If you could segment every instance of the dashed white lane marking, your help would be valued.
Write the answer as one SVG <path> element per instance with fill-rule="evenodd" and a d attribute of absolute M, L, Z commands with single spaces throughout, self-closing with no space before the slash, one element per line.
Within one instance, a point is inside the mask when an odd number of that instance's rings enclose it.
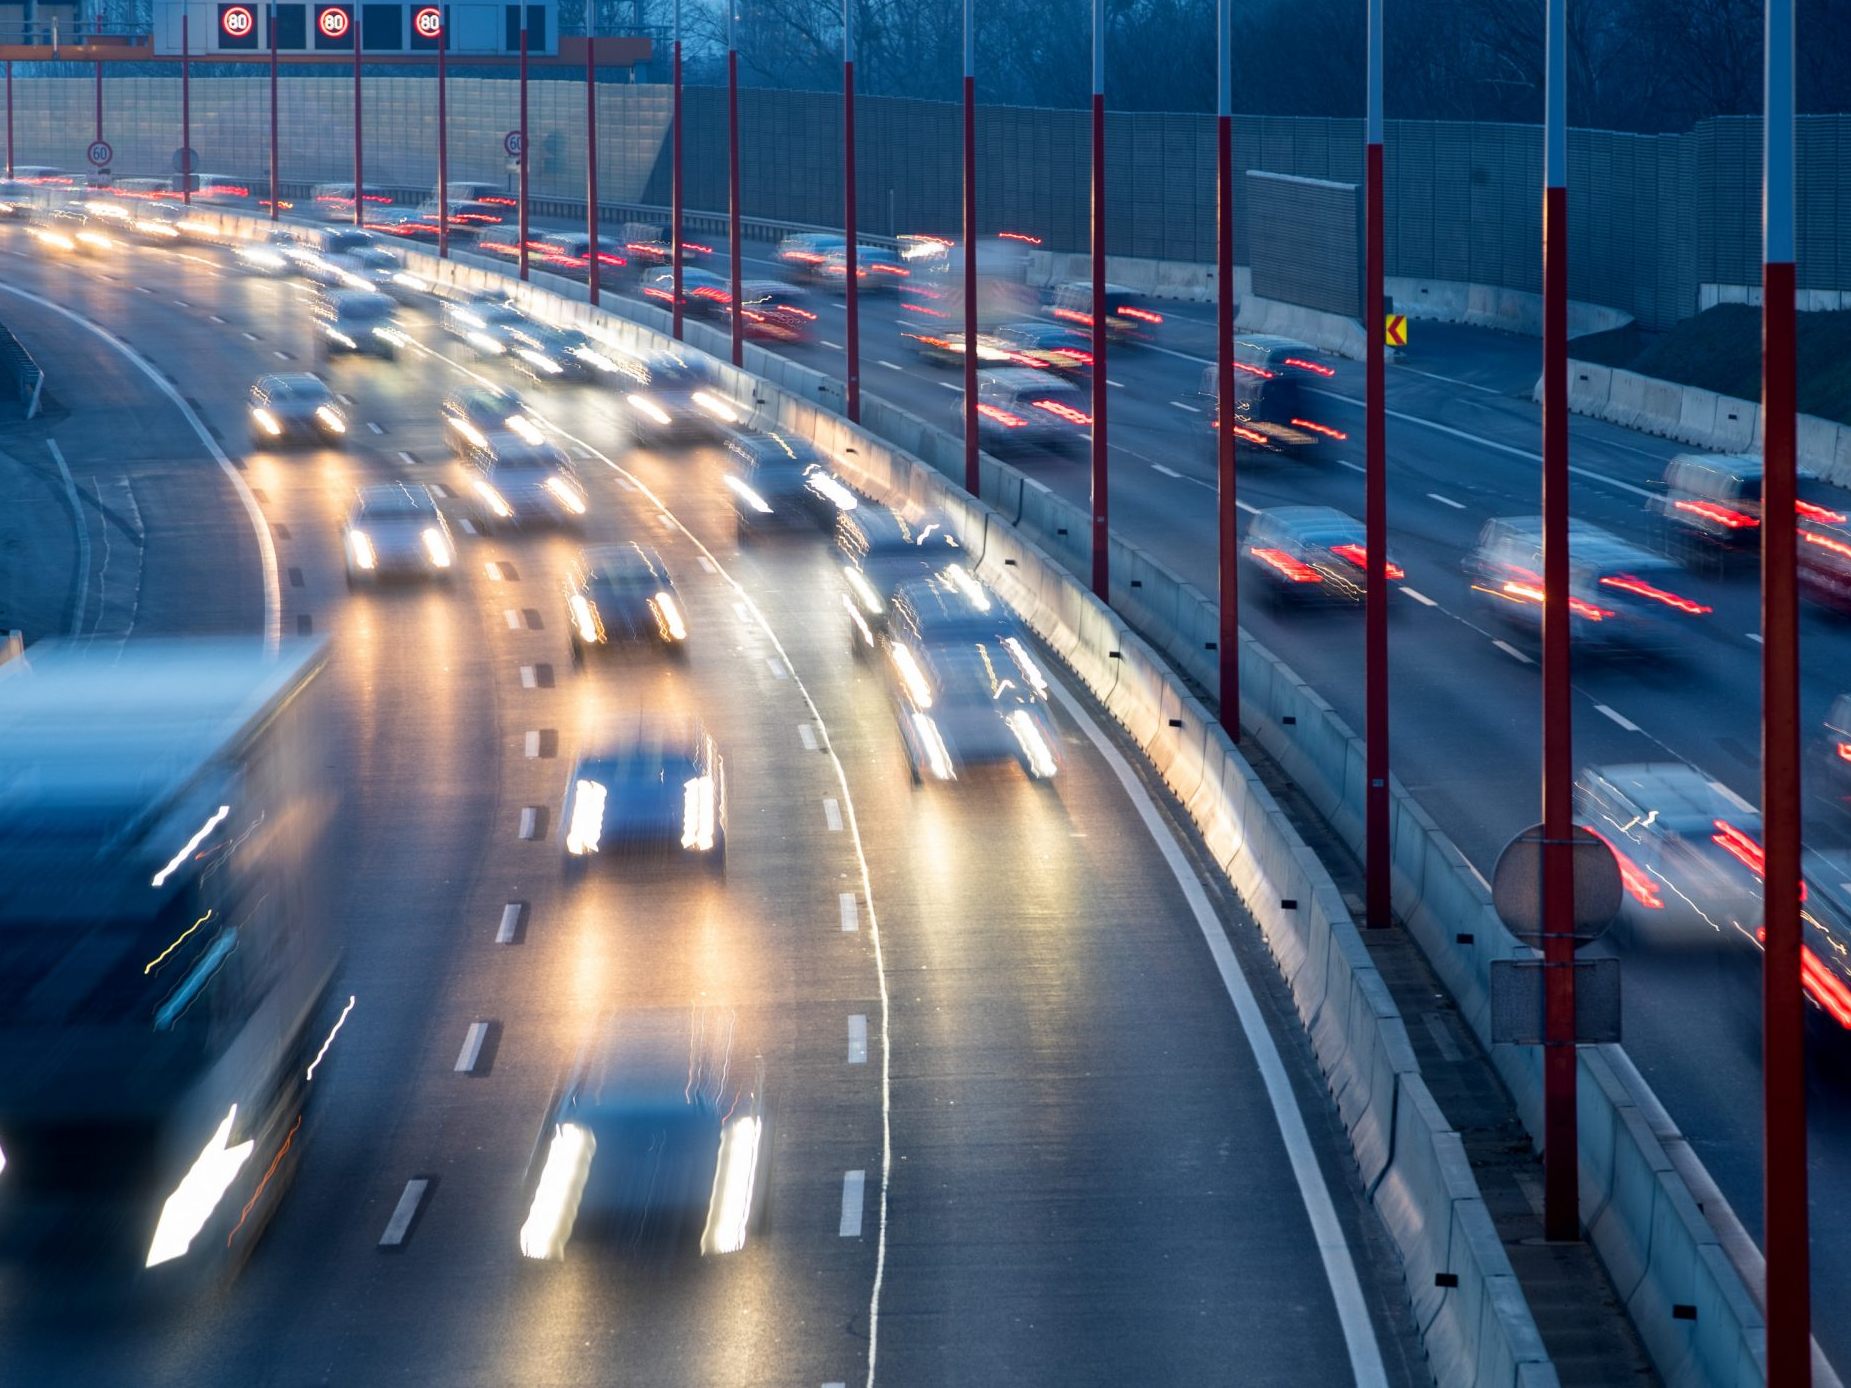
<path fill-rule="evenodd" d="M 208 321 L 219 325 L 223 325 L 228 321 L 221 316 L 214 314 L 208 314 Z"/>
<path fill-rule="evenodd" d="M 1422 1019 L 1443 1059 L 1453 1063 L 1458 1063 L 1464 1059 L 1463 1053 L 1439 1016 L 1433 1013 L 1424 1013 Z"/>
<path fill-rule="evenodd" d="M 942 380 L 935 383 L 942 388 L 955 392 L 962 392 L 962 385 Z"/>
<path fill-rule="evenodd" d="M 513 942 L 518 932 L 522 911 L 520 903 L 508 903 L 503 910 L 495 938 L 497 944 L 508 944 Z"/>
<path fill-rule="evenodd" d="M 536 759 L 540 757 L 541 735 L 538 730 L 528 730 L 524 736 L 524 754 L 527 759 Z"/>
<path fill-rule="evenodd" d="M 520 681 L 523 688 L 528 689 L 534 689 L 538 688 L 536 668 L 531 665 L 521 665 L 520 670 Z"/>
<path fill-rule="evenodd" d="M 1430 492 L 1426 495 L 1431 499 L 1450 508 L 1462 510 L 1466 509 L 1464 504 L 1437 493 Z"/>
<path fill-rule="evenodd" d="M 1492 643 L 1495 647 L 1521 663 L 1528 664 L 1534 664 L 1534 660 L 1528 655 L 1501 639 L 1494 639 Z"/>
<path fill-rule="evenodd" d="M 484 568 L 487 578 L 491 581 L 502 581 L 501 565 L 495 561 L 489 561 L 484 563 Z"/>
<path fill-rule="evenodd" d="M 382 435 L 385 431 L 382 425 L 375 421 L 366 421 L 369 430 L 376 435 Z"/>
<path fill-rule="evenodd" d="M 242 331 L 241 336 L 248 341 L 256 341 L 261 340 L 257 334 L 247 331 Z"/>
<path fill-rule="evenodd" d="M 1632 722 L 1612 708 L 1604 704 L 1595 704 L 1596 710 L 1626 731 L 1636 733 L 1640 731 L 1639 726 Z"/>
<path fill-rule="evenodd" d="M 776 658 L 766 657 L 766 663 L 774 677 L 780 680 L 788 679 L 788 671 L 782 662 Z"/>
<path fill-rule="evenodd" d="M 1748 640 L 1758 645 L 1763 644 L 1763 638 L 1758 632 L 1750 632 L 1745 634 Z"/>
<path fill-rule="evenodd" d="M 867 1018 L 865 1014 L 853 1014 L 848 1017 L 848 1041 L 847 1064 L 865 1064 L 867 1059 Z"/>
<path fill-rule="evenodd" d="M 905 369 L 890 361 L 881 358 L 878 363 L 879 365 L 895 371 L 902 371 Z"/>
<path fill-rule="evenodd" d="M 471 1023 L 459 1052 L 454 1068 L 456 1073 L 473 1073 L 480 1057 L 480 1053 L 487 1034 L 487 1023 L 479 1020 Z"/>
<path fill-rule="evenodd" d="M 711 573 L 717 573 L 717 566 L 705 555 L 701 555 L 697 557 L 697 562 L 704 572 Z"/>
<path fill-rule="evenodd" d="M 855 893 L 842 891 L 839 895 L 839 909 L 842 933 L 850 933 L 858 931 L 858 907 Z"/>
<path fill-rule="evenodd" d="M 798 735 L 801 743 L 807 751 L 818 751 L 818 743 L 812 726 L 807 722 L 798 723 Z"/>
<path fill-rule="evenodd" d="M 1748 814 L 1756 813 L 1755 806 L 1743 797 L 1718 780 L 1712 780 L 1707 784 L 1717 793 L 1743 813 Z"/>
<path fill-rule="evenodd" d="M 1438 373 L 1405 366 L 1396 366 L 1396 374 L 1407 374 L 1419 376 L 1487 394 L 1503 396 L 1507 393 L 1495 388 Z"/>
<path fill-rule="evenodd" d="M 291 354 L 279 349 L 273 349 L 272 355 L 279 360 L 286 361 L 292 360 Z"/>
<path fill-rule="evenodd" d="M 657 512 L 655 518 L 658 524 L 667 529 L 677 529 L 677 523 L 673 517 L 665 512 Z"/>
<path fill-rule="evenodd" d="M 417 461 L 413 454 L 406 450 L 399 450 L 396 455 L 402 463 L 408 466 L 415 466 Z"/>
<path fill-rule="evenodd" d="M 866 1172 L 858 1169 L 845 1172 L 843 1180 L 839 1233 L 840 1237 L 859 1237 L 861 1233 L 865 1192 Z"/>
<path fill-rule="evenodd" d="M 537 828 L 539 808 L 534 806 L 522 807 L 520 816 L 518 836 L 523 840 L 533 840 L 537 834 Z"/>
<path fill-rule="evenodd" d="M 1203 411 L 1198 407 L 1181 401 L 1173 400 L 1169 402 L 1173 407 L 1194 414 L 1199 414 Z"/>
<path fill-rule="evenodd" d="M 1339 465 L 1359 474 L 1366 474 L 1366 468 L 1362 465 L 1358 464 L 1346 459 L 1336 459 Z"/>
<path fill-rule="evenodd" d="M 843 822 L 839 803 L 835 797 L 824 797 L 822 803 L 828 829 L 832 831 L 841 831 L 843 827 Z"/>
<path fill-rule="evenodd" d="M 504 618 L 509 629 L 514 630 L 520 628 L 522 623 L 519 609 L 504 609 Z"/>
<path fill-rule="evenodd" d="M 1109 387 L 1118 388 L 1124 388 L 1124 383 L 1121 381 L 1107 378 L 1107 383 Z"/>
<path fill-rule="evenodd" d="M 1401 590 L 1405 595 L 1423 606 L 1432 607 L 1438 607 L 1437 602 L 1418 591 L 1404 585 Z"/>
<path fill-rule="evenodd" d="M 1341 1324 L 1355 1383 L 1365 1388 L 1384 1388 L 1388 1379 L 1347 1240 L 1274 1039 L 1225 931 L 1184 851 L 1125 758 L 1063 684 L 1056 679 L 1049 689 L 1115 774 L 1186 899 L 1236 1013 L 1263 1083 L 1309 1222 Z"/>
<path fill-rule="evenodd" d="M 819 339 L 820 345 L 831 350 L 843 350 L 841 344 L 824 339 Z"/>
<path fill-rule="evenodd" d="M 465 517 L 461 522 L 462 529 L 468 534 L 474 536 L 479 535 L 481 532 L 474 520 Z"/>
<path fill-rule="evenodd" d="M 417 1210 L 430 1184 L 429 1178 L 413 1178 L 408 1181 L 379 1241 L 379 1248 L 394 1248 L 402 1245 Z"/>

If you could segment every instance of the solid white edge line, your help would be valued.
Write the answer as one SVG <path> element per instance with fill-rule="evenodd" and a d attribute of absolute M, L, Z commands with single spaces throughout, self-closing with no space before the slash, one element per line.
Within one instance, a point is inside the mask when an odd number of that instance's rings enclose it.
<path fill-rule="evenodd" d="M 479 1020 L 471 1022 L 467 1031 L 454 1068 L 456 1073 L 473 1073 L 480 1057 L 480 1053 L 487 1034 L 487 1022 Z"/>
<path fill-rule="evenodd" d="M 1059 678 L 1049 688 L 1114 773 L 1183 892 L 1232 1003 L 1260 1074 L 1311 1226 L 1344 1335 L 1355 1382 L 1368 1388 L 1388 1383 L 1380 1350 L 1350 1251 L 1279 1052 L 1232 946 L 1176 836 L 1159 814 L 1151 796 L 1123 756 Z"/>
<path fill-rule="evenodd" d="M 231 483 L 251 523 L 257 539 L 262 567 L 265 611 L 265 646 L 273 655 L 281 646 L 281 599 L 277 557 L 269 527 L 256 500 L 240 473 L 201 419 L 175 387 L 165 379 L 151 361 L 109 329 L 41 295 L 10 284 L 0 283 L 0 289 L 50 310 L 98 336 L 124 356 L 173 404 Z"/>
<path fill-rule="evenodd" d="M 1753 804 L 1719 780 L 1712 779 L 1708 783 L 1710 787 L 1744 814 L 1757 814 L 1756 808 Z"/>
<path fill-rule="evenodd" d="M 845 1171 L 843 1176 L 839 1237 L 856 1238 L 861 1236 L 864 1212 L 866 1173 L 864 1169 Z"/>
<path fill-rule="evenodd" d="M 383 1233 L 377 1245 L 383 1248 L 402 1245 L 410 1224 L 430 1184 L 428 1178 L 411 1178 L 407 1183 Z"/>
<path fill-rule="evenodd" d="M 76 599 L 73 608 L 70 635 L 74 637 L 81 634 L 83 615 L 87 606 L 90 577 L 90 543 L 88 525 L 73 478 L 64 455 L 56 440 L 48 437 L 45 442 L 58 467 L 71 509 L 77 544 L 79 574 Z"/>
<path fill-rule="evenodd" d="M 1434 492 L 1427 493 L 1428 498 L 1452 509 L 1466 510 L 1465 504 Z"/>

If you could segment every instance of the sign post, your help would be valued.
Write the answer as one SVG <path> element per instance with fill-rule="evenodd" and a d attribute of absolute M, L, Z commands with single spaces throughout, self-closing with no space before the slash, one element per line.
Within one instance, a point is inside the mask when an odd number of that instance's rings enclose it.
<path fill-rule="evenodd" d="M 279 127 L 279 63 L 277 23 L 277 5 L 273 3 L 268 7 L 267 18 L 269 50 L 270 110 L 269 148 L 270 220 L 275 223 L 280 216 Z"/>
<path fill-rule="evenodd" d="M 437 47 L 437 107 L 438 141 L 437 155 L 438 251 L 440 258 L 447 258 L 449 229 L 447 163 L 447 39 L 443 11 L 438 5 L 426 5 L 419 8 L 413 15 L 413 32 L 423 39 L 435 42 Z"/>

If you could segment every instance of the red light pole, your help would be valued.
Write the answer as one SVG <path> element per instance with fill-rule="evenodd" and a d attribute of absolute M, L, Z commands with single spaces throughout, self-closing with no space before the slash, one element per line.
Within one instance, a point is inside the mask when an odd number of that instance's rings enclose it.
<path fill-rule="evenodd" d="M 447 7 L 442 0 L 437 0 L 438 7 L 437 60 L 438 182 L 437 186 L 438 216 L 438 249 L 440 258 L 447 258 L 449 249 L 448 185 L 447 174 L 447 54 L 448 38 Z"/>
<path fill-rule="evenodd" d="M 95 107 L 94 130 L 94 141 L 101 142 L 103 138 L 103 66 L 100 60 L 94 62 L 94 103 Z"/>
<path fill-rule="evenodd" d="M 683 176 L 682 57 L 680 0 L 676 0 L 674 8 L 674 31 L 672 65 L 672 127 L 671 212 L 672 314 L 672 336 L 678 340 L 683 336 Z"/>
<path fill-rule="evenodd" d="M 190 142 L 190 40 L 188 15 L 182 14 L 182 139 L 180 159 L 183 203 L 190 206 L 192 183 L 192 154 Z"/>
<path fill-rule="evenodd" d="M 740 155 L 738 129 L 738 92 L 735 20 L 738 0 L 728 0 L 727 44 L 729 171 L 729 239 L 731 330 L 731 360 L 735 366 L 741 365 L 743 358 L 742 322 L 738 311 L 741 295 L 740 200 Z M 676 301 L 679 306 L 681 295 L 677 285 Z"/>
<path fill-rule="evenodd" d="M 364 226 L 363 144 L 362 123 L 362 40 L 359 5 L 353 7 L 351 26 L 353 41 L 354 181 L 354 223 L 356 227 Z"/>
<path fill-rule="evenodd" d="M 980 496 L 981 482 L 975 345 L 978 291 L 976 240 L 975 98 L 974 65 L 974 0 L 964 0 L 963 81 L 963 190 L 964 324 L 963 385 L 965 486 L 970 496 Z"/>
<path fill-rule="evenodd" d="M 10 180 L 14 172 L 13 86 L 13 65 L 10 59 L 5 61 L 6 146 L 6 175 Z"/>
<path fill-rule="evenodd" d="M 595 56 L 595 38 L 589 31 L 589 15 L 586 44 L 586 117 L 587 169 L 588 301 L 595 306 L 600 302 L 601 249 L 599 236 L 597 119 L 598 115 Z"/>
<path fill-rule="evenodd" d="M 1579 1238 L 1574 981 L 1573 742 L 1572 738 L 1567 400 L 1566 131 L 1565 119 L 1566 48 L 1565 0 L 1547 0 L 1543 230 L 1544 352 L 1542 385 L 1544 589 L 1542 672 L 1544 875 L 1543 945 L 1545 976 L 1544 1119 L 1545 1237 L 1559 1242 Z M 1371 337 L 1383 332 L 1383 323 L 1370 324 Z"/>
<path fill-rule="evenodd" d="M 1091 173 L 1091 267 L 1092 271 L 1091 348 L 1093 358 L 1091 468 L 1091 585 L 1096 597 L 1109 604 L 1107 377 L 1107 351 L 1104 308 L 1106 279 L 1104 50 L 1105 46 L 1104 0 L 1093 0 L 1092 144 Z M 967 360 L 974 350 L 974 342 L 966 342 Z"/>
<path fill-rule="evenodd" d="M 1801 801 L 1796 570 L 1796 392 L 1794 184 L 1794 0 L 1767 0 L 1765 16 L 1763 375 L 1764 464 L 1762 557 L 1763 813 L 1765 839 L 1763 1020 L 1764 1042 L 1764 1185 L 1768 1383 L 1803 1387 L 1811 1382 L 1810 1303 L 1804 1007 L 1801 966 L 1805 947 L 1801 914 Z"/>
<path fill-rule="evenodd" d="M 518 208 L 519 278 L 525 282 L 529 277 L 529 218 L 528 81 L 529 66 L 528 49 L 528 30 L 524 22 L 520 30 L 519 47 L 519 119 L 520 149 L 518 163 L 519 204 Z"/>
<path fill-rule="evenodd" d="M 266 23 L 268 28 L 270 118 L 269 141 L 269 185 L 270 219 L 275 223 L 280 215 L 279 126 L 279 61 L 278 38 L 276 30 L 277 6 L 273 4 L 268 7 Z"/>
<path fill-rule="evenodd" d="M 1389 696 L 1387 606 L 1390 599 L 1386 574 L 1385 301 L 1383 71 L 1383 0 L 1369 0 L 1365 193 L 1366 248 L 1364 325 L 1366 346 L 1365 551 L 1365 916 L 1368 927 L 1387 928 L 1392 922 L 1389 768 Z"/>
<path fill-rule="evenodd" d="M 1217 379 L 1218 585 L 1219 627 L 1218 635 L 1219 722 L 1232 741 L 1238 744 L 1240 735 L 1238 547 L 1235 433 L 1234 340 L 1235 321 L 1233 236 L 1234 193 L 1233 184 L 1231 93 L 1231 0 L 1217 0 Z"/>
<path fill-rule="evenodd" d="M 854 132 L 854 67 L 853 0 L 843 0 L 843 56 L 844 206 L 846 289 L 846 324 L 845 371 L 847 416 L 852 421 L 859 422 L 860 388 L 859 313 Z"/>

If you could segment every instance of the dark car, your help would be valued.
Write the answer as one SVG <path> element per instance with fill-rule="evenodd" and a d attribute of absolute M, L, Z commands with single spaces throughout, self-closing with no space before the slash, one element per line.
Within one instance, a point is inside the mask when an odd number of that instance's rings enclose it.
<path fill-rule="evenodd" d="M 623 391 L 635 439 L 647 445 L 675 444 L 713 439 L 723 426 L 742 424 L 746 412 L 727 397 L 706 359 L 692 353 L 666 351 L 616 357 L 618 387 Z"/>
<path fill-rule="evenodd" d="M 119 231 L 114 223 L 90 215 L 81 203 L 36 209 L 31 220 L 30 234 L 36 245 L 63 254 L 99 255 L 111 252 L 116 248 Z"/>
<path fill-rule="evenodd" d="M 1669 551 L 1697 567 L 1715 567 L 1736 557 L 1750 563 L 1759 554 L 1762 511 L 1763 460 L 1759 454 L 1680 454 L 1667 463 L 1657 494 L 1647 505 L 1662 519 Z M 1795 517 L 1804 532 L 1828 533 L 1851 520 L 1842 502 L 1835 499 L 1811 477 L 1801 477 Z"/>
<path fill-rule="evenodd" d="M 544 435 L 523 399 L 513 391 L 490 386 L 473 386 L 452 391 L 445 399 L 441 407 L 445 440 L 456 453 L 466 458 L 480 456 L 488 451 L 492 437 L 511 433 L 530 443 L 542 443 Z"/>
<path fill-rule="evenodd" d="M 1318 601 L 1360 604 L 1367 596 L 1366 532 L 1361 522 L 1331 507 L 1309 505 L 1268 508 L 1253 515 L 1240 550 L 1254 574 L 1266 583 L 1274 601 Z M 1390 581 L 1404 578 L 1403 570 L 1391 560 L 1384 567 Z"/>
<path fill-rule="evenodd" d="M 1851 692 L 1837 696 L 1830 708 L 1822 726 L 1819 753 L 1822 772 L 1831 793 L 1843 800 L 1851 797 Z"/>
<path fill-rule="evenodd" d="M 1047 372 L 1076 381 L 1091 380 L 1093 362 L 1090 340 L 1085 334 L 1061 324 L 1042 322 L 1019 322 L 1000 325 L 979 336 L 979 362 L 985 362 L 985 348 L 992 349 L 1013 364 Z"/>
<path fill-rule="evenodd" d="M 876 246 L 858 245 L 856 253 L 856 283 L 863 294 L 897 293 L 911 276 L 911 269 L 896 251 Z M 823 287 L 837 291 L 845 290 L 847 279 L 847 252 L 845 245 L 829 250 L 821 266 L 819 278 Z"/>
<path fill-rule="evenodd" d="M 963 553 L 938 517 L 904 517 L 883 506 L 868 503 L 840 513 L 836 523 L 836 540 L 844 583 L 840 599 L 851 620 L 852 646 L 858 655 L 874 650 L 888 626 L 890 598 L 905 580 L 931 575 L 958 561 Z"/>
<path fill-rule="evenodd" d="M 391 360 L 409 340 L 397 323 L 395 302 L 389 297 L 374 290 L 334 290 L 319 297 L 313 307 L 320 354 L 327 357 L 340 354 L 369 355 Z"/>
<path fill-rule="evenodd" d="M 1323 351 L 1301 340 L 1277 334 L 1242 334 L 1235 339 L 1234 360 L 1239 365 L 1258 369 L 1243 374 L 1256 374 L 1297 379 L 1307 384 L 1332 379 L 1336 373 Z"/>
<path fill-rule="evenodd" d="M 630 264 L 643 270 L 672 266 L 673 256 L 673 243 L 667 228 L 658 225 L 627 223 L 622 228 L 623 251 Z M 682 245 L 682 261 L 684 269 L 705 262 L 714 254 L 711 246 L 683 238 Z"/>
<path fill-rule="evenodd" d="M 1071 382 L 1050 373 L 1022 368 L 1007 368 L 979 373 L 977 416 L 980 447 L 998 456 L 1032 450 L 1077 452 L 1087 446 L 1092 425 L 1089 397 Z M 964 405 L 961 397 L 953 403 L 954 413 L 962 420 Z"/>
<path fill-rule="evenodd" d="M 1348 433 L 1327 421 L 1328 407 L 1306 388 L 1302 372 L 1294 368 L 1273 369 L 1240 360 L 1237 353 L 1233 366 L 1235 412 L 1234 432 L 1239 449 L 1258 449 L 1284 457 L 1309 462 L 1322 461 L 1330 444 L 1348 441 Z M 1213 364 L 1202 371 L 1198 389 L 1202 404 L 1203 425 L 1199 433 L 1203 460 L 1212 463 L 1216 458 L 1220 417 L 1218 370 Z"/>
<path fill-rule="evenodd" d="M 1025 629 L 1001 599 L 959 564 L 953 563 L 939 572 L 902 581 L 892 591 L 886 637 L 890 645 L 908 645 L 921 657 L 934 647 L 979 643 L 1005 657 L 1024 687 L 1036 698 L 1046 698 L 1049 686 Z"/>
<path fill-rule="evenodd" d="M 577 280 L 588 280 L 591 261 L 591 238 L 585 232 L 547 232 L 530 240 L 530 260 L 541 269 Z M 598 258 L 600 281 L 608 283 L 629 268 L 628 258 L 620 241 L 600 236 L 598 242 Z"/>
<path fill-rule="evenodd" d="M 320 235 L 319 242 L 302 241 L 284 251 L 300 273 L 312 282 L 326 288 L 371 288 L 369 284 L 354 285 L 347 277 L 353 268 L 352 257 L 358 252 L 378 246 L 378 239 L 370 230 L 349 227 L 333 229 Z"/>
<path fill-rule="evenodd" d="M 902 737 L 914 781 L 952 781 L 976 768 L 1016 764 L 1034 781 L 1050 780 L 1058 773 L 1057 738 L 1040 697 L 1020 679 L 1012 657 L 993 642 L 960 641 L 922 647 L 902 642 L 890 643 L 888 651 Z"/>
<path fill-rule="evenodd" d="M 491 291 L 443 304 L 441 323 L 444 333 L 469 345 L 478 356 L 500 356 L 509 352 L 511 335 L 515 330 L 531 326 L 533 321 L 504 295 Z"/>
<path fill-rule="evenodd" d="M 1163 322 L 1163 314 L 1150 306 L 1143 293 L 1108 283 L 1103 290 L 1106 335 L 1110 343 L 1132 345 L 1154 343 Z M 1055 286 L 1046 300 L 1045 313 L 1056 321 L 1081 327 L 1090 332 L 1093 310 L 1093 289 L 1090 281 L 1072 281 Z"/>
<path fill-rule="evenodd" d="M 829 232 L 810 232 L 788 235 L 780 243 L 774 256 L 789 278 L 799 283 L 815 284 L 822 282 L 824 265 L 830 253 L 843 247 L 847 243 L 842 235 Z"/>
<path fill-rule="evenodd" d="M 294 272 L 299 268 L 297 257 L 305 247 L 301 236 L 293 231 L 273 230 L 261 236 L 235 242 L 232 256 L 239 267 L 250 273 L 275 278 Z"/>
<path fill-rule="evenodd" d="M 724 320 L 729 312 L 731 294 L 729 282 L 717 274 L 684 266 L 682 277 L 682 302 L 685 313 L 713 320 Z M 672 270 L 655 270 L 644 273 L 640 290 L 644 297 L 665 308 L 672 308 L 674 303 L 674 276 Z"/>
<path fill-rule="evenodd" d="M 1571 641 L 1591 654 L 1648 656 L 1673 649 L 1695 622 L 1712 611 L 1709 606 L 1676 592 L 1684 571 L 1656 554 L 1624 541 L 1591 524 L 1571 520 L 1569 531 L 1571 582 L 1568 597 Z M 1475 600 L 1490 615 L 1533 638 L 1540 637 L 1544 601 L 1542 527 L 1540 516 L 1489 520 L 1463 566 Z"/>
<path fill-rule="evenodd" d="M 402 257 L 385 246 L 371 245 L 357 248 L 346 255 L 341 280 L 346 287 L 370 289 L 383 293 L 401 305 L 423 305 L 431 295 L 432 287 L 429 281 L 407 268 Z"/>
<path fill-rule="evenodd" d="M 1802 594 L 1839 616 L 1851 615 L 1851 526 L 1808 519 L 1799 524 L 1797 552 L 1798 581 Z"/>
<path fill-rule="evenodd" d="M 672 855 L 689 854 L 719 866 L 725 854 L 726 810 L 724 764 L 713 739 L 704 732 L 649 724 L 582 754 L 568 785 L 561 817 L 561 841 L 568 862 L 625 851 L 666 851 Z"/>
<path fill-rule="evenodd" d="M 580 478 L 562 450 L 545 440 L 535 443 L 514 434 L 488 435 L 487 445 L 471 460 L 469 486 L 476 499 L 479 522 L 485 530 L 503 526 L 555 525 L 576 528 L 588 512 L 588 495 Z"/>
<path fill-rule="evenodd" d="M 838 512 L 856 508 L 859 500 L 831 472 L 826 458 L 810 441 L 779 431 L 757 432 L 739 431 L 726 438 L 727 470 L 722 479 L 731 496 L 740 537 L 772 529 L 811 529 L 823 524 L 833 528 Z"/>
<path fill-rule="evenodd" d="M 589 547 L 572 567 L 565 587 L 572 665 L 581 666 L 588 651 L 645 642 L 672 650 L 680 650 L 688 637 L 687 616 L 665 562 L 657 551 L 635 543 Z"/>
<path fill-rule="evenodd" d="M 802 344 L 812 341 L 817 320 L 816 312 L 806 306 L 801 295 L 783 283 L 775 281 L 748 281 L 741 285 L 742 332 L 747 339 Z"/>
<path fill-rule="evenodd" d="M 619 370 L 614 360 L 597 341 L 582 331 L 529 320 L 509 327 L 504 340 L 508 359 L 515 369 L 537 383 L 579 383 L 610 378 Z"/>
<path fill-rule="evenodd" d="M 563 1088 L 536 1151 L 529 1209 L 518 1238 L 522 1254 L 531 1259 L 563 1259 L 568 1243 L 609 1245 L 630 1258 L 726 1255 L 741 1250 L 762 1221 L 768 1190 L 769 1140 L 763 1064 L 739 1045 L 737 1018 L 719 1009 L 692 1008 L 676 1012 L 630 1011 L 608 1018 Z"/>
<path fill-rule="evenodd" d="M 295 442 L 337 444 L 344 440 L 348 428 L 346 416 L 330 388 L 318 377 L 310 373 L 266 374 L 252 385 L 249 396 L 250 436 L 256 447 L 272 447 Z"/>
<path fill-rule="evenodd" d="M 348 585 L 391 577 L 427 577 L 448 580 L 454 572 L 456 550 L 448 526 L 428 488 L 420 484 L 390 483 L 363 487 L 342 531 Z"/>

